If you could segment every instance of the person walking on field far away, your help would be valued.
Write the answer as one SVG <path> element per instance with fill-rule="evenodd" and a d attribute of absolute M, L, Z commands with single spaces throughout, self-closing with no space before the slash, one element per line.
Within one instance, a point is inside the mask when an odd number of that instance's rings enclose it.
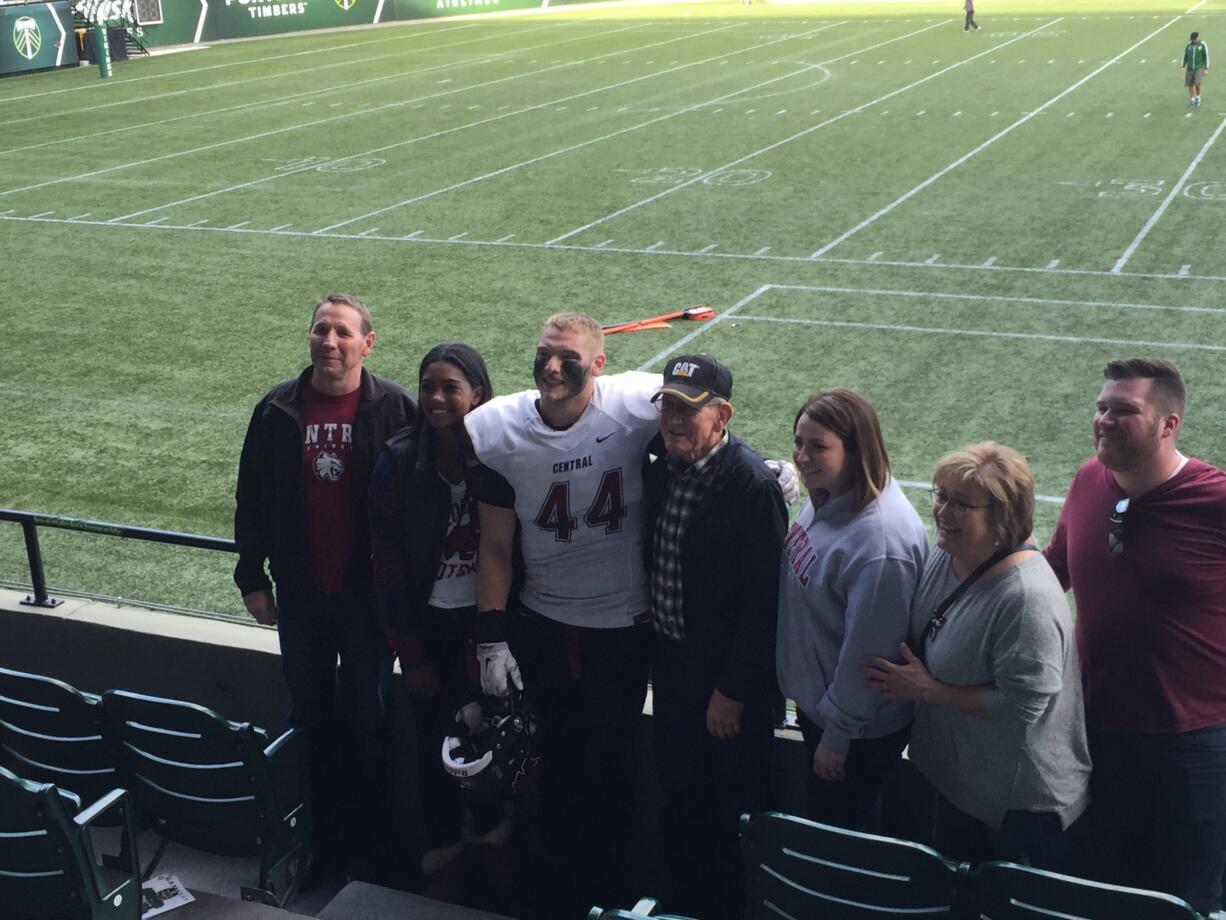
<path fill-rule="evenodd" d="M 1192 32 L 1182 57 L 1181 66 L 1185 74 L 1185 84 L 1188 90 L 1189 106 L 1196 107 L 1200 105 L 1201 83 L 1209 68 L 1209 56 L 1206 43 L 1199 40 L 1199 32 Z M 967 0 L 968 4 L 972 1 Z"/>
<path fill-rule="evenodd" d="M 964 5 L 965 14 L 964 31 L 968 32 L 973 29 L 978 31 L 979 27 L 974 20 L 974 0 L 965 0 Z"/>

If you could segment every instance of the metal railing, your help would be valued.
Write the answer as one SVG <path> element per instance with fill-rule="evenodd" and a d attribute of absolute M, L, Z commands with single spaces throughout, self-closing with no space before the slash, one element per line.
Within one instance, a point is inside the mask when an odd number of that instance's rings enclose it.
<path fill-rule="evenodd" d="M 231 539 L 149 528 L 138 527 L 115 523 L 0 508 L 0 520 L 19 524 L 22 528 L 33 592 L 20 602 L 25 605 L 52 608 L 60 605 L 63 601 L 49 596 L 46 581 L 37 528 L 43 527 L 131 539 L 148 542 L 233 553 L 237 552 L 236 544 Z"/>

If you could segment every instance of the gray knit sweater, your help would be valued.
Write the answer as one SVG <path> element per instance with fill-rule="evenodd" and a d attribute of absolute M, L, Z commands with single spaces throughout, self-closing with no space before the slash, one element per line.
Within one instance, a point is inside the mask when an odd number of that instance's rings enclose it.
<path fill-rule="evenodd" d="M 824 729 L 820 745 L 834 753 L 847 753 L 852 739 L 885 737 L 909 724 L 913 708 L 909 702 L 887 701 L 865 683 L 858 669 L 863 659 L 877 654 L 897 661 L 899 644 L 905 639 L 911 602 L 927 553 L 927 539 L 922 521 L 892 477 L 881 494 L 858 513 L 852 507 L 852 494 L 844 494 L 816 510 L 809 503 L 798 516 L 788 534 L 781 573 L 777 643 L 777 661 L 780 689 L 811 719 Z"/>
<path fill-rule="evenodd" d="M 1055 812 L 1067 828 L 1087 807 L 1090 764 L 1085 728 L 1081 682 L 1072 622 L 1063 591 L 1045 559 L 1037 554 L 999 575 L 981 577 L 946 613 L 945 625 L 925 644 L 921 641 L 934 609 L 956 588 L 948 554 L 938 548 L 931 552 L 912 607 L 910 643 L 918 653 L 922 648 L 929 671 L 937 679 L 953 685 L 988 685 L 984 696 L 989 717 L 984 719 L 931 703 L 918 705 L 910 743 L 910 758 L 947 800 L 964 812 L 993 827 L 999 827 L 1008 810 Z"/>

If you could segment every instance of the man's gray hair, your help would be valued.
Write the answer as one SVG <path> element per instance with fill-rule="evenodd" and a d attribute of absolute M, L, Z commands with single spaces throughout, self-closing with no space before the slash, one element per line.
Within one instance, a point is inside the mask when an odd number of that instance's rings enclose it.
<path fill-rule="evenodd" d="M 361 331 L 363 336 L 368 335 L 373 329 L 370 311 L 365 303 L 353 295 L 346 293 L 331 293 L 325 295 L 318 301 L 313 310 L 311 320 L 312 327 L 319 310 L 327 304 L 342 305 L 352 308 L 359 314 L 361 322 Z"/>

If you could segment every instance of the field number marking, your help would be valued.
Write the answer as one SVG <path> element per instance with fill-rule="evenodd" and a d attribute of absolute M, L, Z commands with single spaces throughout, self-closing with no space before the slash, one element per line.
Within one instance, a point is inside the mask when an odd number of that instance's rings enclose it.
<path fill-rule="evenodd" d="M 1108 180 L 1079 180 L 1062 181 L 1057 184 L 1094 192 L 1095 198 L 1156 197 L 1162 194 L 1166 187 L 1166 179 L 1146 180 L 1113 178 Z M 1182 197 L 1193 200 L 1216 201 L 1226 201 L 1226 181 L 1220 180 L 1187 183 L 1179 193 Z"/>
<path fill-rule="evenodd" d="M 1118 274 L 1126 265 L 1145 238 L 1165 212 L 1171 203 L 1185 185 L 1192 174 L 1226 127 L 1226 119 L 1224 119 L 1202 147 L 1170 192 L 1140 231 L 1112 268 L 1112 272 Z"/>
<path fill-rule="evenodd" d="M 705 169 L 698 167 L 666 167 L 653 170 L 639 170 L 619 169 L 614 171 L 621 173 L 629 173 L 635 177 L 630 180 L 635 183 L 675 185 L 704 175 Z M 751 169 L 740 169 L 707 175 L 701 180 L 703 184 L 711 186 L 747 186 L 757 184 L 771 177 L 773 173 L 769 170 Z"/>
<path fill-rule="evenodd" d="M 351 173 L 386 165 L 386 160 L 370 157 L 355 159 L 339 159 L 323 156 L 309 156 L 303 158 L 289 159 L 264 158 L 262 162 L 272 162 L 284 164 L 275 168 L 274 172 L 305 171 L 313 168 L 317 172 Z"/>

